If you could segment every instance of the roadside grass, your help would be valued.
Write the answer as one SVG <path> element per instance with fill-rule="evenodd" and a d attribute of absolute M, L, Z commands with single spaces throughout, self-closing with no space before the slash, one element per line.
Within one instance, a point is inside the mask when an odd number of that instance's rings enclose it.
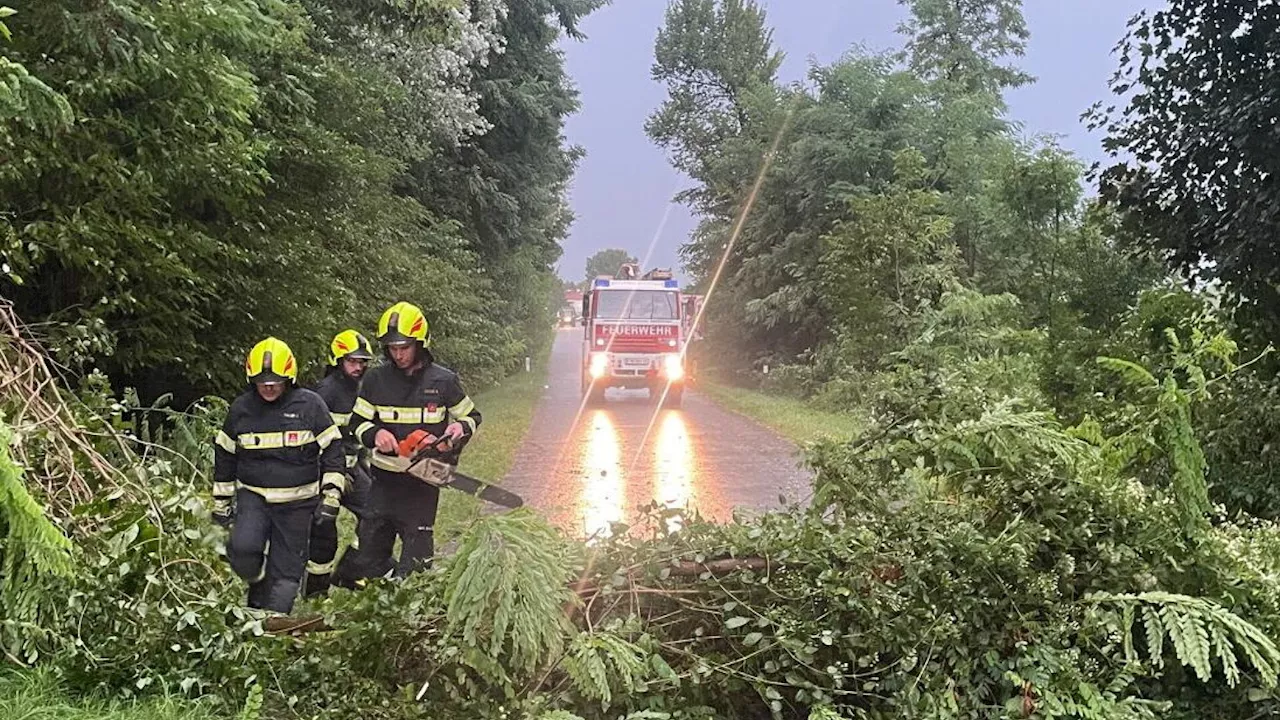
<path fill-rule="evenodd" d="M 702 378 L 697 382 L 696 389 L 723 407 L 753 419 L 799 445 L 824 437 L 840 440 L 849 438 L 866 426 L 863 419 L 852 413 L 837 413 L 816 408 L 806 400 L 770 394 L 727 385 L 710 378 Z"/>
<path fill-rule="evenodd" d="M 133 702 L 90 700 L 69 700 L 64 690 L 50 672 L 35 670 L 0 672 L 0 718 L 27 720 L 226 720 L 228 716 L 215 712 L 199 702 L 171 697 L 163 697 L 138 703 Z"/>

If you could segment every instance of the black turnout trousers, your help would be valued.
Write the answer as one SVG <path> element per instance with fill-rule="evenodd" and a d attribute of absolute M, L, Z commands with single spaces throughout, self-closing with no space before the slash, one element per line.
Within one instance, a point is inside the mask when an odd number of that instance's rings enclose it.
<path fill-rule="evenodd" d="M 368 507 L 372 481 L 368 471 L 363 466 L 357 465 L 347 470 L 348 487 L 341 500 L 341 505 L 349 510 L 356 518 L 356 537 L 343 554 L 341 560 L 336 562 L 339 541 L 337 523 L 314 522 L 311 531 L 310 552 L 304 594 L 309 597 L 326 593 L 331 584 L 352 588 L 355 574 L 359 568 L 359 540 L 360 526 L 369 512 Z"/>
<path fill-rule="evenodd" d="M 374 467 L 367 515 L 360 524 L 359 531 L 360 568 L 357 574 L 363 578 L 384 576 L 394 567 L 396 576 L 403 577 L 413 572 L 430 566 L 434 551 L 433 527 L 438 508 L 439 488 L 405 474 L 390 472 Z M 397 536 L 403 544 L 398 562 L 391 558 Z"/>
<path fill-rule="evenodd" d="M 319 497 L 285 503 L 271 504 L 254 492 L 242 489 L 236 492 L 235 516 L 226 553 L 232 569 L 249 584 L 248 606 L 286 614 L 292 611 L 307 564 L 313 515 L 320 501 Z"/>

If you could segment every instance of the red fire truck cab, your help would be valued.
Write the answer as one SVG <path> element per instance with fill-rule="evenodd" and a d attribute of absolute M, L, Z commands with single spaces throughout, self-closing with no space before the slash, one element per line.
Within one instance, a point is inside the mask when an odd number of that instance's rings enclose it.
<path fill-rule="evenodd" d="M 686 326 L 683 316 L 684 307 L 678 282 L 672 278 L 670 270 L 656 269 L 639 277 L 635 265 L 623 265 L 618 276 L 598 276 L 582 300 L 584 335 L 581 372 L 582 392 L 590 402 L 603 400 L 605 391 L 610 387 L 647 388 L 651 399 L 664 398 L 666 406 L 679 406 L 683 396 L 685 377 Z"/>

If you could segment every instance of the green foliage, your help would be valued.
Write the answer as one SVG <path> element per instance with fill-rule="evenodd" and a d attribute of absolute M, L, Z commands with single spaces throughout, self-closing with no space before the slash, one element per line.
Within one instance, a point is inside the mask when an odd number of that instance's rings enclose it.
<path fill-rule="evenodd" d="M 540 715 L 538 720 L 583 720 L 581 717 L 565 710 L 554 710 Z"/>
<path fill-rule="evenodd" d="M 711 182 L 711 162 L 708 156 L 715 153 L 725 141 L 746 131 L 749 121 L 749 95 L 773 84 L 783 56 L 772 48 L 772 31 L 767 28 L 764 9 L 754 0 L 675 0 L 669 3 L 663 25 L 655 42 L 655 60 L 652 70 L 653 79 L 667 85 L 670 97 L 646 120 L 646 132 L 660 146 L 670 151 L 675 167 L 704 182 Z"/>
<path fill-rule="evenodd" d="M 1034 78 L 1016 67 L 998 63 L 1010 56 L 1024 55 L 1029 34 L 1022 12 L 1022 0 L 899 0 L 900 4 L 910 6 L 911 17 L 899 27 L 899 32 L 909 37 L 904 53 L 913 71 L 928 79 L 940 79 L 966 93 L 997 93 L 1031 83 Z"/>
<path fill-rule="evenodd" d="M 98 700 L 74 701 L 68 699 L 65 684 L 58 682 L 54 673 L 47 671 L 33 671 L 17 673 L 11 671 L 0 675 L 0 717 L 28 720 L 220 720 L 229 716 L 217 713 L 208 703 L 187 701 L 173 695 L 150 699 L 144 703 L 133 703 Z M 257 720 L 257 715 L 246 715 L 243 720 Z"/>
<path fill-rule="evenodd" d="M 1272 468 L 1265 429 L 1275 393 L 1249 393 L 1275 384 L 1235 358 L 1234 332 L 1206 302 L 1161 287 L 1160 264 L 1130 248 L 1123 214 L 1081 199 L 1082 164 L 1050 143 L 1017 139 L 1003 115 L 1002 91 L 1031 79 L 1005 62 L 1025 50 L 1026 28 L 1018 2 L 920 2 L 911 5 L 907 69 L 888 58 L 853 54 L 810 73 L 810 84 L 782 88 L 771 82 L 716 96 L 721 115 L 699 110 L 673 82 L 664 125 L 648 128 L 698 184 L 683 196 L 704 219 L 684 250 L 688 269 L 703 282 L 724 266 L 707 318 L 708 358 L 743 357 L 742 367 L 719 368 L 768 389 L 844 412 L 860 421 L 855 438 L 812 443 L 807 458 L 817 475 L 813 506 L 724 527 L 695 526 L 649 547 L 614 541 L 595 575 L 678 592 L 672 603 L 653 610 L 663 654 L 681 679 L 682 707 L 712 706 L 719 716 L 988 717 L 1172 718 L 1262 716 L 1275 710 L 1273 640 L 1279 631 L 1275 582 L 1280 556 L 1275 527 L 1240 514 L 1240 500 L 1276 496 L 1239 468 Z M 1129 652 L 1134 617 L 1096 597 L 1153 604 L 1176 661 Z M 676 579 L 641 562 L 657 555 L 699 564 L 710 557 L 765 557 L 768 568 Z M 663 32 L 680 39 L 694 26 L 714 35 L 716 15 L 676 5 Z M 681 78 L 717 78 L 716 69 L 753 53 L 706 61 L 683 44 Z M 650 698 L 643 709 L 666 712 L 671 706 Z M 674 45 L 658 43 L 659 66 Z M 1232 496 L 1226 511 L 1210 501 Z"/>
<path fill-rule="evenodd" d="M 249 694 L 244 707 L 238 716 L 236 720 L 259 720 L 261 711 L 262 701 L 262 692 L 261 685 L 254 685 L 249 689 Z"/>
<path fill-rule="evenodd" d="M 1166 368 L 1159 379 L 1146 368 L 1132 361 L 1103 357 L 1097 362 L 1119 374 L 1127 385 L 1138 391 L 1132 405 L 1123 404 L 1110 410 L 1115 422 L 1130 429 L 1119 435 L 1115 448 L 1117 461 L 1123 464 L 1136 460 L 1144 464 L 1151 463 L 1153 453 L 1164 458 L 1156 472 L 1167 472 L 1184 517 L 1184 524 L 1188 533 L 1198 532 L 1206 526 L 1210 507 L 1206 478 L 1209 469 L 1205 452 L 1192 421 L 1192 411 L 1195 404 L 1205 405 L 1211 396 L 1211 386 L 1219 384 L 1238 370 L 1234 361 L 1238 346 L 1221 330 L 1217 330 L 1202 316 L 1188 319 L 1189 326 L 1180 336 L 1178 327 L 1163 327 L 1163 334 L 1167 349 Z M 1215 378 L 1209 375 L 1220 370 L 1222 375 Z"/>
<path fill-rule="evenodd" d="M 72 119 L 72 112 L 66 99 L 28 72 L 24 66 L 0 55 L 0 121 L 20 123 L 46 132 L 66 126 Z M 12 41 L 12 34 L 4 20 L 17 14 L 15 9 L 0 5 L 0 41 Z M 4 128 L 0 130 L 0 150 L 12 147 L 12 138 L 8 129 Z M 0 271 L 0 277 L 7 277 L 16 282 L 22 281 L 7 264 Z"/>
<path fill-rule="evenodd" d="M 769 88 L 751 93 L 746 114 L 752 121 L 739 135 L 705 151 L 708 172 L 694 177 L 701 184 L 684 196 L 704 218 L 683 251 L 688 271 L 705 283 L 725 263 L 705 320 L 709 343 L 735 351 L 724 356 L 784 364 L 832 339 L 836 300 L 825 295 L 823 283 L 830 276 L 821 265 L 825 237 L 831 235 L 839 220 L 851 220 L 850 201 L 877 194 L 892 180 L 896 152 L 915 145 L 914 119 L 926 114 L 922 84 L 909 74 L 894 71 L 886 57 L 853 55 L 831 67 L 811 70 L 814 90 Z M 852 238 L 846 244 L 856 253 Z"/>
<path fill-rule="evenodd" d="M 21 162 L 8 163 L 0 176 L 0 192 L 17 220 L 0 227 L 0 237 L 13 272 L 25 281 L 6 293 L 29 319 L 45 318 L 69 307 L 85 308 L 84 315 L 118 321 L 124 316 L 149 315 L 150 336 L 123 339 L 127 367 L 160 365 L 177 357 L 197 358 L 191 344 L 196 333 L 206 329 L 203 308 L 208 308 L 210 281 L 204 270 L 235 265 L 233 246 L 223 245 L 200 216 L 217 207 L 230 207 L 260 193 L 264 144 L 253 138 L 251 115 L 259 101 L 243 53 L 280 50 L 290 38 L 277 19 L 244 2 L 228 6 L 215 23 L 185 3 L 139 7 L 131 3 L 111 3 L 95 16 L 76 3 L 39 3 L 23 14 L 14 54 L 61 92 L 82 119 L 52 144 L 39 131 L 18 129 L 10 140 Z M 65 47 L 58 62 L 41 59 L 39 48 Z M 111 46 L 131 48 L 115 62 L 107 55 Z M 75 83 L 73 77 L 98 72 L 96 81 Z M 195 125 L 184 118 L 197 114 L 209 120 Z M 100 34 L 97 42 L 81 42 L 82 36 Z M 161 87 L 186 91 L 160 94 Z"/>
<path fill-rule="evenodd" d="M 895 154 L 895 181 L 880 195 L 847 197 L 848 219 L 837 220 L 830 235 L 824 238 L 825 252 L 821 259 L 824 294 L 834 309 L 842 332 L 859 339 L 857 344 L 868 348 L 901 346 L 905 322 L 919 309 L 934 302 L 941 293 L 958 285 L 956 248 L 949 241 L 953 222 L 941 212 L 939 192 L 929 189 L 923 154 L 913 149 Z M 874 353 L 869 349 L 864 358 Z"/>
<path fill-rule="evenodd" d="M 461 14 L 451 0 L 401 5 L 293 0 L 266 4 L 229 0 L 208 3 L 56 0 L 18 14 L 12 56 L 69 102 L 79 120 L 51 143 L 45 125 L 17 123 L 0 132 L 0 145 L 15 160 L 0 168 L 0 248 L 7 259 L 3 289 L 25 319 L 50 325 L 49 339 L 78 370 L 94 362 L 148 398 L 176 390 L 180 402 L 241 385 L 239 355 L 267 332 L 287 339 L 306 364 L 318 361 L 333 331 L 342 326 L 370 327 L 385 306 L 403 298 L 420 303 L 434 325 L 441 361 L 465 373 L 474 388 L 491 383 L 548 340 L 550 269 L 568 225 L 563 192 L 578 151 L 561 147 L 563 120 L 576 106 L 554 46 L 561 26 L 546 16 L 554 8 L 567 29 L 595 4 L 478 2 Z"/>
<path fill-rule="evenodd" d="M 1268 3 L 1207 3 L 1200 0 L 1178 0 L 1135 17 L 1117 51 L 1120 65 L 1109 83 L 1115 96 L 1113 105 L 1098 104 L 1091 114 L 1090 127 L 1106 131 L 1104 144 L 1114 161 L 1099 174 L 1099 189 L 1104 199 L 1120 210 L 1127 230 L 1125 241 L 1135 247 L 1152 250 L 1182 276 L 1204 282 L 1216 281 L 1225 301 L 1271 341 L 1280 336 L 1280 296 L 1276 281 L 1280 268 L 1275 261 L 1270 238 L 1279 191 L 1271 160 L 1277 152 L 1275 136 L 1265 129 L 1277 112 L 1277 98 L 1260 90 L 1274 85 L 1279 71 L 1269 57 L 1280 12 Z"/>
<path fill-rule="evenodd" d="M 612 632 L 607 631 L 579 632 L 571 642 L 564 660 L 564 667 L 576 691 L 587 700 L 599 701 L 603 709 L 608 707 L 614 695 L 614 686 L 622 697 L 631 697 L 637 692 L 650 672 L 648 655 L 643 649 Z"/>
<path fill-rule="evenodd" d="M 1178 661 L 1193 669 L 1202 682 L 1210 682 L 1213 674 L 1211 664 L 1216 658 L 1229 687 L 1236 687 L 1241 679 L 1236 650 L 1240 650 L 1258 672 L 1262 687 L 1274 688 L 1280 663 L 1280 649 L 1260 630 L 1219 605 L 1203 599 L 1161 592 L 1118 595 L 1107 593 L 1095 593 L 1089 600 L 1102 605 L 1114 605 L 1120 608 L 1126 658 L 1133 662 L 1139 661 L 1132 641 L 1136 620 L 1140 616 L 1145 629 L 1146 647 L 1150 662 L 1158 668 L 1164 664 L 1164 638 L 1166 634 L 1172 641 Z"/>
<path fill-rule="evenodd" d="M 7 658 L 15 662 L 33 662 L 40 656 L 34 640 L 45 632 L 57 600 L 43 591 L 46 582 L 54 578 L 65 578 L 74 572 L 71 544 L 60 528 L 51 522 L 40 505 L 31 495 L 24 484 L 22 468 L 10 457 L 13 430 L 0 417 L 0 617 L 0 643 Z"/>
<path fill-rule="evenodd" d="M 485 278 L 497 291 L 480 317 L 514 336 L 501 348 L 502 370 L 514 370 L 524 356 L 537 356 L 550 347 L 550 327 L 560 304 L 548 302 L 555 281 L 549 270 L 562 253 L 558 242 L 565 237 L 573 217 L 566 200 L 566 188 L 583 150 L 567 144 L 563 133 L 565 119 L 578 108 L 577 92 L 570 83 L 558 44 L 560 32 L 579 39 L 579 21 L 603 4 L 603 0 L 510 0 L 498 22 L 503 51 L 475 70 L 471 88 L 478 98 L 478 110 L 490 129 L 470 141 L 442 148 L 410 169 L 412 192 L 423 204 L 454 220 L 479 262 L 470 279 Z M 465 333 L 475 320 L 459 317 L 457 329 Z M 483 337 L 479 350 L 493 344 Z"/>
<path fill-rule="evenodd" d="M 585 286 L 590 288 L 590 284 L 598 275 L 615 275 L 624 263 L 639 263 L 638 259 L 622 249 L 612 248 L 598 251 L 586 260 Z"/>
<path fill-rule="evenodd" d="M 1028 37 L 1020 3 L 1013 0 L 911 0 L 904 52 L 875 55 L 854 49 L 830 66 L 814 66 L 805 82 L 781 87 L 769 67 L 769 30 L 761 13 L 744 12 L 735 41 L 708 55 L 699 43 L 723 33 L 732 7 L 713 3 L 673 3 L 655 49 L 655 76 L 667 82 L 669 99 L 647 128 L 652 139 L 673 152 L 673 163 L 692 177 L 697 185 L 681 195 L 702 220 L 682 251 L 687 269 L 700 284 L 719 278 L 704 321 L 709 351 L 726 377 L 747 377 L 784 395 L 819 398 L 827 408 L 851 407 L 872 393 L 885 357 L 906 347 L 922 313 L 931 312 L 944 293 L 966 288 L 988 295 L 1017 297 L 1028 324 L 1044 332 L 1051 360 L 1022 363 L 1070 416 L 1080 417 L 1101 376 L 1086 369 L 1105 348 L 1106 327 L 1161 276 L 1152 260 L 1126 255 L 1115 241 L 1120 229 L 1116 215 L 1082 200 L 1083 164 L 1048 139 L 1023 140 L 1005 117 L 1001 93 L 1033 80 L 1008 62 L 1024 52 Z M 767 363 L 770 377 L 756 372 Z"/>
<path fill-rule="evenodd" d="M 492 661 L 480 660 L 502 655 L 509 659 L 513 667 L 528 673 L 549 657 L 558 656 L 563 650 L 566 627 L 565 607 L 572 600 L 567 588 L 568 579 L 563 570 L 566 550 L 555 531 L 540 517 L 527 509 L 495 517 L 472 528 L 460 539 L 457 559 L 450 566 L 445 598 L 450 628 L 459 633 L 462 644 L 475 649 L 473 662 L 482 670 L 492 666 Z M 522 588 L 519 593 L 511 592 L 512 587 Z"/>

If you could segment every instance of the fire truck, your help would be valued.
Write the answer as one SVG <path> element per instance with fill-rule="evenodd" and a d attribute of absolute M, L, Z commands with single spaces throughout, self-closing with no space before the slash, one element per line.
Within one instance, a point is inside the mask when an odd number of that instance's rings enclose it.
<path fill-rule="evenodd" d="M 668 269 L 654 269 L 641 276 L 635 263 L 622 265 L 617 275 L 596 277 L 582 301 L 584 336 L 581 371 L 582 392 L 589 402 L 601 402 L 608 387 L 647 388 L 651 399 L 663 398 L 666 405 L 677 408 L 682 401 L 685 379 L 685 351 L 688 338 L 688 327 L 684 318 L 686 306 L 678 284 Z"/>

